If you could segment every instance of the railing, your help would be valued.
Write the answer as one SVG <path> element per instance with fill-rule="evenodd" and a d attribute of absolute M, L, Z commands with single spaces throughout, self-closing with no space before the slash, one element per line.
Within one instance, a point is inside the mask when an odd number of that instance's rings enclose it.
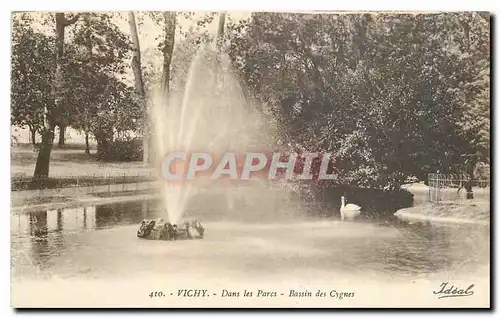
<path fill-rule="evenodd" d="M 440 202 L 455 202 L 462 203 L 468 200 L 474 199 L 487 200 L 489 201 L 490 197 L 490 179 L 482 178 L 484 179 L 473 179 L 464 174 L 445 174 L 433 173 L 428 175 L 429 197 L 429 201 L 437 203 Z"/>
<path fill-rule="evenodd" d="M 100 194 L 103 196 L 111 196 L 115 193 L 153 189 L 158 187 L 158 181 L 154 176 L 152 172 L 146 172 L 142 173 L 122 173 L 94 174 L 85 176 L 79 175 L 50 178 L 46 180 L 33 180 L 30 178 L 12 178 L 11 183 L 12 187 L 12 191 L 11 195 L 13 199 L 18 198 L 50 196 L 70 196 L 92 194 Z"/>

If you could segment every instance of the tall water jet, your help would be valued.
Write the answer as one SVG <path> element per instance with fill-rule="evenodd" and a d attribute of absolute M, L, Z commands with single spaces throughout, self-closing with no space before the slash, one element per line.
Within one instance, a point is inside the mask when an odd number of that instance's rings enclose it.
<path fill-rule="evenodd" d="M 226 55 L 217 53 L 208 46 L 197 51 L 190 65 L 184 90 L 182 94 L 173 94 L 167 97 L 162 91 L 155 92 L 149 100 L 150 104 L 153 135 L 153 146 L 158 168 L 161 168 L 161 163 L 165 155 L 172 152 L 206 152 L 215 157 L 227 152 L 241 153 L 246 151 L 251 144 L 258 140 L 258 134 L 263 132 L 258 125 L 262 123 L 257 114 L 249 109 L 242 94 L 242 89 L 230 70 L 230 58 Z M 168 220 L 175 224 L 183 217 L 188 200 L 202 188 L 206 188 L 209 182 L 215 182 L 208 177 L 196 176 L 195 180 L 183 180 L 173 181 L 161 180 L 161 194 L 163 206 L 168 214 Z M 233 205 L 230 197 L 227 205 Z"/>

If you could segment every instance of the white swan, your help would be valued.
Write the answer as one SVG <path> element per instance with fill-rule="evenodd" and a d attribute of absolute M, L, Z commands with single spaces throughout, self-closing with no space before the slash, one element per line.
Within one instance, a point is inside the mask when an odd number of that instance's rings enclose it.
<path fill-rule="evenodd" d="M 341 199 L 341 209 L 340 207 L 341 220 L 350 219 L 351 219 L 355 218 L 361 214 L 361 207 L 357 205 L 353 204 L 347 204 L 346 206 L 345 201 L 346 201 L 344 196 L 342 196 Z"/>

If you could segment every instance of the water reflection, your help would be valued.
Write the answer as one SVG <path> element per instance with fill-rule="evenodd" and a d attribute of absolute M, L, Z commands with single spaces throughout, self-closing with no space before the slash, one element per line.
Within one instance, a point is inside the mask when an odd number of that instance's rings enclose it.
<path fill-rule="evenodd" d="M 29 235 L 35 238 L 42 238 L 60 232 L 72 233 L 82 231 L 104 229 L 119 225 L 125 225 L 139 223 L 144 218 L 157 217 L 156 202 L 152 201 L 139 202 L 107 205 L 62 209 L 16 214 L 11 217 L 11 233 L 14 237 L 17 236 Z"/>
<path fill-rule="evenodd" d="M 13 273 L 21 270 L 21 275 L 37 273 L 51 267 L 55 258 L 69 250 L 71 244 L 67 243 L 67 237 L 79 232 L 101 230 L 120 225 L 134 224 L 139 223 L 143 218 L 156 217 L 155 202 L 144 201 L 120 204 L 83 207 L 41 211 L 11 215 L 11 252 Z"/>

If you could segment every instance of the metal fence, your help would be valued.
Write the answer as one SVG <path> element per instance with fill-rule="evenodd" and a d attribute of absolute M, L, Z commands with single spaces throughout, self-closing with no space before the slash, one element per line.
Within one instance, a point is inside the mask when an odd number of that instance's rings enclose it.
<path fill-rule="evenodd" d="M 468 175 L 462 174 L 445 174 L 433 173 L 428 175 L 429 197 L 429 201 L 437 203 L 452 202 L 462 203 L 468 200 L 474 199 L 481 200 L 485 200 L 489 201 L 490 197 L 490 178 L 474 179 L 470 178 Z"/>

